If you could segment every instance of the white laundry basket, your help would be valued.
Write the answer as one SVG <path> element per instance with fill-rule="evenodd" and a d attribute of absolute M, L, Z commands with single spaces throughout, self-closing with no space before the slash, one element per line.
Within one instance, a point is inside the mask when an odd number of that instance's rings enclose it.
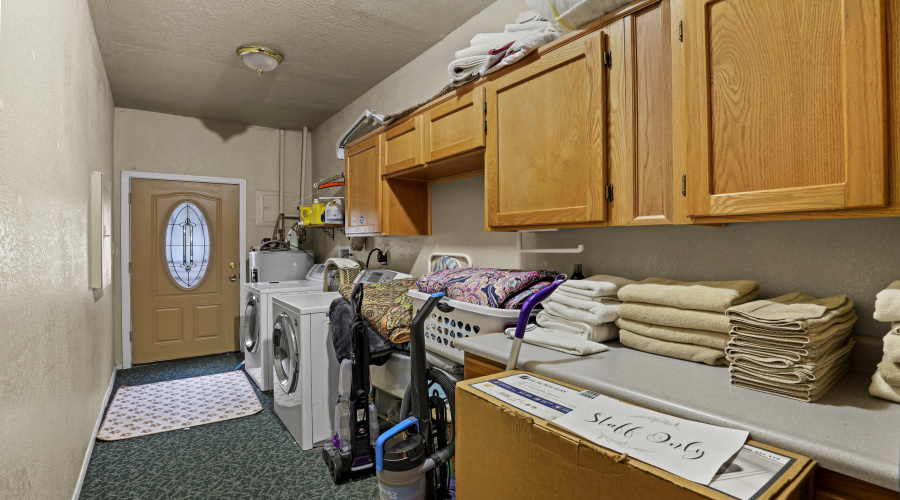
<path fill-rule="evenodd" d="M 425 322 L 426 349 L 460 364 L 464 363 L 464 352 L 455 346 L 456 339 L 465 338 L 480 334 L 502 332 L 505 324 L 517 322 L 520 310 L 516 309 L 499 309 L 476 305 L 450 299 L 447 304 L 455 309 L 448 313 L 442 312 L 439 308 L 435 308 Z M 408 292 L 413 304 L 414 317 L 431 295 L 414 289 Z"/>

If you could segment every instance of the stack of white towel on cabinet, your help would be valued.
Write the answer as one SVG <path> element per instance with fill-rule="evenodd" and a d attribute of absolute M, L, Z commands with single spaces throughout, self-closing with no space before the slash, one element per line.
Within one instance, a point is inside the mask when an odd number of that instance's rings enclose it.
<path fill-rule="evenodd" d="M 524 338 L 525 342 L 576 355 L 586 355 L 609 350 L 601 343 L 618 338 L 618 330 L 615 324 L 620 303 L 616 296 L 620 288 L 634 282 L 625 278 L 603 275 L 598 275 L 582 280 L 569 280 L 562 284 L 543 303 L 543 309 L 536 317 L 537 324 L 528 325 Z M 509 328 L 505 331 L 509 337 L 513 336 L 516 328 Z"/>
<path fill-rule="evenodd" d="M 883 399 L 900 403 L 900 281 L 894 281 L 884 290 L 878 293 L 876 298 L 874 318 L 879 321 L 891 322 L 891 329 L 884 338 L 884 356 L 872 378 L 872 382 L 869 390 L 871 395 Z"/>
<path fill-rule="evenodd" d="M 732 325 L 731 336 L 727 350 L 732 385 L 808 402 L 815 401 L 824 395 L 849 370 L 849 358 L 854 342 L 850 336 L 857 317 L 853 309 L 854 301 L 845 295 L 818 299 L 799 293 L 792 293 L 777 298 L 755 301 L 731 307 L 726 312 Z"/>

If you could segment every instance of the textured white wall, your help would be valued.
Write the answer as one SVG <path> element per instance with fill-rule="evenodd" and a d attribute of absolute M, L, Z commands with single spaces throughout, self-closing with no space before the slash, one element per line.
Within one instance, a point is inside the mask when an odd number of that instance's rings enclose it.
<path fill-rule="evenodd" d="M 279 130 L 216 120 L 201 119 L 128 109 L 116 108 L 115 115 L 114 165 L 115 171 L 114 198 L 114 226 L 118 229 L 120 222 L 121 172 L 125 170 L 157 173 L 247 179 L 247 248 L 258 246 L 261 238 L 272 236 L 272 226 L 262 227 L 256 225 L 255 201 L 257 190 L 278 191 L 279 173 Z M 286 192 L 293 192 L 295 199 L 285 199 L 286 208 L 300 196 L 300 170 L 301 132 L 285 131 L 284 179 Z M 117 363 L 121 363 L 121 293 L 119 280 L 115 280 L 115 350 Z M 121 249 L 118 231 L 114 237 L 114 246 Z M 118 258 L 114 263 L 117 277 L 120 264 Z M 312 247 L 310 242 L 303 247 Z"/>
<path fill-rule="evenodd" d="M 0 98 L 5 103 L 0 115 L 0 343 L 3 347 L 0 381 L 0 498 L 63 499 L 72 495 L 114 365 L 112 335 L 112 287 L 97 296 L 90 289 L 88 269 L 88 220 L 91 170 L 112 175 L 113 101 L 85 0 L 3 0 L 0 46 Z"/>

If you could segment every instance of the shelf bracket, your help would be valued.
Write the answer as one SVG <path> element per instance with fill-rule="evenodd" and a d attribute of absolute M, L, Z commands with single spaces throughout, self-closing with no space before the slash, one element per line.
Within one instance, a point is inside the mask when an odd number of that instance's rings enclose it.
<path fill-rule="evenodd" d="M 552 249 L 554 248 L 538 249 L 539 248 L 531 249 L 523 249 L 522 233 L 530 232 L 534 233 L 541 232 L 558 231 L 558 229 L 541 229 L 539 230 L 525 230 L 517 231 L 517 245 L 519 253 L 546 253 L 569 254 L 582 253 L 584 250 L 584 245 L 580 245 L 576 248 L 560 248 Z"/>
<path fill-rule="evenodd" d="M 329 230 L 331 228 L 324 227 L 320 227 L 321 230 L 329 237 L 334 241 L 334 237 L 335 233 L 333 229 Z"/>

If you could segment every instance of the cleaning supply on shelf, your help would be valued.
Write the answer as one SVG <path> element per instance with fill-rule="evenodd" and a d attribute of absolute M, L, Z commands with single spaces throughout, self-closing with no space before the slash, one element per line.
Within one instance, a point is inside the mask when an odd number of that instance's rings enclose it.
<path fill-rule="evenodd" d="M 334 199 L 326 204 L 324 210 L 324 224 L 344 224 L 344 213 L 343 204 L 340 199 Z"/>
<path fill-rule="evenodd" d="M 300 224 L 306 226 L 310 225 L 312 222 L 313 208 L 310 206 L 299 206 L 298 208 L 300 220 Z"/>
<path fill-rule="evenodd" d="M 570 278 L 570 280 L 582 280 L 586 278 L 582 272 L 582 264 L 575 264 L 574 267 L 573 272 Z"/>
<path fill-rule="evenodd" d="M 312 207 L 312 214 L 310 220 L 312 225 L 319 225 L 324 224 L 325 218 L 325 204 L 320 202 L 319 198 L 315 198 Z"/>

